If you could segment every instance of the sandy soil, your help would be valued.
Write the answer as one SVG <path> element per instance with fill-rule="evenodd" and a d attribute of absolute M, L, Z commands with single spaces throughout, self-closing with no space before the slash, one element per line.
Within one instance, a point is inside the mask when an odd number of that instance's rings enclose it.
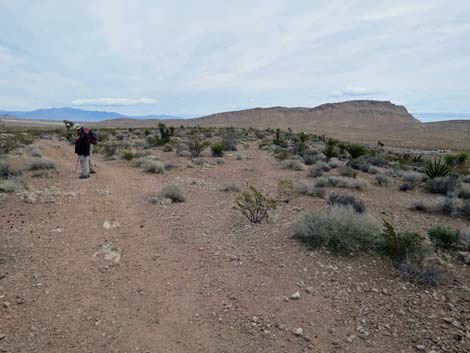
<path fill-rule="evenodd" d="M 446 285 L 427 289 L 404 282 L 387 260 L 368 256 L 339 258 L 322 251 L 311 251 L 291 238 L 290 225 L 306 211 L 324 207 L 325 200 L 301 196 L 278 208 L 269 223 L 252 226 L 233 209 L 235 194 L 218 191 L 223 182 L 252 183 L 274 196 L 280 178 L 295 180 L 305 178 L 307 173 L 283 170 L 269 154 L 254 147 L 235 153 L 243 156 L 243 160 L 236 160 L 234 155 L 225 156 L 226 163 L 215 167 L 186 167 L 192 163 L 171 153 L 158 152 L 163 160 L 174 163 L 178 167 L 162 175 L 147 174 L 120 161 L 104 161 L 97 155 L 98 173 L 88 180 L 79 180 L 74 172 L 75 157 L 71 147 L 56 141 L 39 141 L 44 156 L 57 161 L 58 171 L 52 178 L 32 179 L 36 199 L 24 201 L 12 194 L 0 200 L 0 352 L 350 352 L 467 352 L 470 345 L 470 319 L 469 270 L 456 264 Z M 387 217 L 401 228 L 423 230 L 434 224 L 466 225 L 463 221 L 411 212 L 407 208 L 414 199 L 430 197 L 417 192 L 398 193 L 395 185 L 385 188 L 372 185 L 368 191 L 356 193 L 368 203 L 371 213 L 378 217 Z M 188 200 L 180 204 L 151 204 L 148 199 L 168 183 L 182 185 Z M 301 299 L 288 298 L 298 290 Z M 302 329 L 303 336 L 293 334 L 298 327 Z"/>

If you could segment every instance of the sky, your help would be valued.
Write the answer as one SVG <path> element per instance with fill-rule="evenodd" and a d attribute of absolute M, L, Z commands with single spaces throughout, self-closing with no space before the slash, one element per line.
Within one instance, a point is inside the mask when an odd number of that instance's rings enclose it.
<path fill-rule="evenodd" d="M 470 113 L 470 0 L 408 0 L 404 1 L 350 0 L 188 1 L 128 0 L 0 0 L 0 110 L 31 110 L 40 108 L 69 106 L 84 109 L 114 111 L 129 115 L 150 114 L 200 115 L 256 107 L 281 106 L 316 106 L 323 103 L 360 99 L 388 100 L 407 107 L 410 112 L 445 112 Z"/>

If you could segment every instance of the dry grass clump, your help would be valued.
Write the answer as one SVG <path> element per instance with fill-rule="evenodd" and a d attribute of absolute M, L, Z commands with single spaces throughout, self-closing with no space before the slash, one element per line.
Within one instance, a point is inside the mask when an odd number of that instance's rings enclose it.
<path fill-rule="evenodd" d="M 459 192 L 462 188 L 462 183 L 457 175 L 450 175 L 452 176 L 438 177 L 428 180 L 426 184 L 426 188 L 429 192 L 433 193 L 437 193 L 450 196 L 455 194 Z"/>
<path fill-rule="evenodd" d="M 331 176 L 326 178 L 318 178 L 316 185 L 318 187 L 336 187 L 343 188 L 360 190 L 360 191 L 368 189 L 368 183 L 366 180 L 358 178 L 351 178 Z"/>
<path fill-rule="evenodd" d="M 381 223 L 367 214 L 359 214 L 353 207 L 347 206 L 333 206 L 313 213 L 306 213 L 293 227 L 294 236 L 315 248 L 324 247 L 336 253 L 345 254 L 349 254 L 352 252 L 369 252 L 380 248 Z"/>
<path fill-rule="evenodd" d="M 426 212 L 431 213 L 439 213 L 447 215 L 453 217 L 461 217 L 465 219 L 470 219 L 470 200 L 461 199 L 456 197 L 442 197 L 433 202 L 417 201 L 413 204 L 413 208 L 418 211 Z"/>
<path fill-rule="evenodd" d="M 165 167 L 163 163 L 159 161 L 155 161 L 146 159 L 148 160 L 144 160 L 142 164 L 141 165 L 142 168 L 145 172 L 150 173 L 161 174 L 165 172 Z"/>
<path fill-rule="evenodd" d="M 180 186 L 176 185 L 167 185 L 162 188 L 159 194 L 161 198 L 169 199 L 174 203 L 178 203 L 186 201 L 186 197 L 185 197 L 183 189 Z"/>
<path fill-rule="evenodd" d="M 392 183 L 392 179 L 389 177 L 385 175 L 381 174 L 377 174 L 375 177 L 375 179 L 378 185 L 383 186 L 387 186 L 391 184 Z"/>
<path fill-rule="evenodd" d="M 238 184 L 234 182 L 226 182 L 228 183 L 224 183 L 220 189 L 220 191 L 227 192 L 240 192 L 241 189 L 239 184 Z"/>
<path fill-rule="evenodd" d="M 351 207 L 358 213 L 362 214 L 366 212 L 366 206 L 364 201 L 352 195 L 348 194 L 342 194 L 334 192 L 330 194 L 327 202 L 329 206 L 347 206 Z"/>
<path fill-rule="evenodd" d="M 305 165 L 300 161 L 296 159 L 286 159 L 281 162 L 282 167 L 288 169 L 298 171 L 302 171 L 305 169 Z"/>
<path fill-rule="evenodd" d="M 313 197 L 325 198 L 326 194 L 326 191 L 322 188 L 317 187 L 314 183 L 308 183 L 301 181 L 300 181 L 295 184 L 295 191 L 299 194 L 305 195 Z"/>
<path fill-rule="evenodd" d="M 26 167 L 26 169 L 31 171 L 44 170 L 49 170 L 56 169 L 56 165 L 55 161 L 51 160 L 38 158 L 39 159 L 33 159 Z"/>
<path fill-rule="evenodd" d="M 411 183 L 416 184 L 420 183 L 427 179 L 427 176 L 423 173 L 416 172 L 412 171 L 401 171 L 399 174 L 403 181 Z"/>

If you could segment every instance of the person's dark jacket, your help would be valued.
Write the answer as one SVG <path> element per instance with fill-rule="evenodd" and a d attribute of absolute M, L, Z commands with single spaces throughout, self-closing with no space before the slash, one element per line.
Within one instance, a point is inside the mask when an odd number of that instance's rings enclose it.
<path fill-rule="evenodd" d="M 90 155 L 90 143 L 88 135 L 82 127 L 80 130 L 80 134 L 78 138 L 75 143 L 75 153 L 79 155 L 88 156 Z"/>

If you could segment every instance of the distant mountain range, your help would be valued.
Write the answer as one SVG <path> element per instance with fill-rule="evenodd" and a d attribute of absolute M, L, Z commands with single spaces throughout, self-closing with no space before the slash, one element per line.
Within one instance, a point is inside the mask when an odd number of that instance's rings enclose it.
<path fill-rule="evenodd" d="M 146 119 L 180 119 L 184 117 L 168 115 L 163 115 L 127 116 L 116 112 L 96 111 L 90 111 L 67 107 L 57 108 L 40 109 L 32 111 L 10 111 L 0 110 L 0 115 L 15 117 L 19 119 L 44 120 L 60 120 L 58 121 L 66 120 L 86 122 L 97 121 L 101 121 L 111 119 L 127 118 Z"/>

